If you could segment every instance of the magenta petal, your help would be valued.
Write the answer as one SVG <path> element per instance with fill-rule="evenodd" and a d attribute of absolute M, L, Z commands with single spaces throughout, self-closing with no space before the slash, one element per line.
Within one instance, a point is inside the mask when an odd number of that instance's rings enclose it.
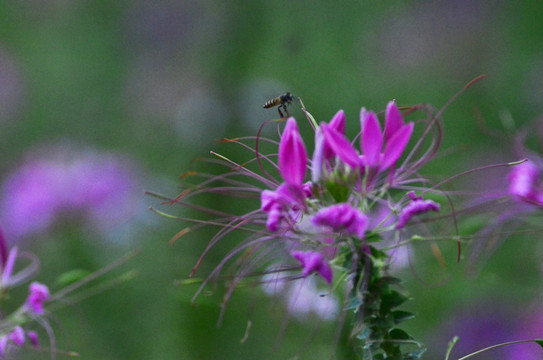
<path fill-rule="evenodd" d="M 385 170 L 395 163 L 401 156 L 410 139 L 414 128 L 414 123 L 409 123 L 398 130 L 386 145 L 382 162 L 380 170 L 382 171 Z"/>
<path fill-rule="evenodd" d="M 359 166 L 359 158 L 357 153 L 355 149 L 347 138 L 342 134 L 328 125 L 322 122 L 320 129 L 322 130 L 326 145 L 331 149 L 334 154 L 338 157 L 345 163 L 351 167 L 355 168 Z"/>
<path fill-rule="evenodd" d="M 513 167 L 508 177 L 509 183 L 509 193 L 514 196 L 521 199 L 530 201 L 531 200 L 537 200 L 537 189 L 539 185 L 539 170 L 534 163 L 529 160 Z"/>
<path fill-rule="evenodd" d="M 28 331 L 27 334 L 26 334 L 30 341 L 32 345 L 35 349 L 38 349 L 39 347 L 39 341 L 37 333 L 34 331 Z"/>
<path fill-rule="evenodd" d="M 330 284 L 332 280 L 332 271 L 328 263 L 324 258 L 322 254 L 318 252 L 308 251 L 292 251 L 291 255 L 301 263 L 304 269 L 302 275 L 307 276 L 313 272 L 317 272 Z"/>
<path fill-rule="evenodd" d="M 287 121 L 284 131 L 282 135 L 279 147 L 279 170 L 284 180 L 289 184 L 298 187 L 302 185 L 305 175 L 307 163 L 307 156 L 306 149 L 297 127 L 296 120 L 291 116 Z"/>
<path fill-rule="evenodd" d="M 324 162 L 325 143 L 321 128 L 318 128 L 315 134 L 315 147 L 312 160 L 311 167 L 311 182 L 318 183 L 321 179 Z"/>
<path fill-rule="evenodd" d="M 270 209 L 266 223 L 267 227 L 270 232 L 276 232 L 279 230 L 280 224 L 283 218 L 283 213 L 282 215 L 281 207 L 277 205 L 275 205 Z"/>
<path fill-rule="evenodd" d="M 394 101 L 390 101 L 387 105 L 385 119 L 385 132 L 384 130 L 385 141 L 388 142 L 394 135 L 404 124 L 403 118 L 399 110 Z"/>
<path fill-rule="evenodd" d="M 261 210 L 266 211 L 266 212 L 270 211 L 273 205 L 278 201 L 278 197 L 275 191 L 267 190 L 263 190 L 261 194 Z"/>
<path fill-rule="evenodd" d="M 399 218 L 396 228 L 399 229 L 403 228 L 411 219 L 413 217 L 417 215 L 423 214 L 427 212 L 432 211 L 438 212 L 440 209 L 440 205 L 432 200 L 423 200 L 419 198 L 412 201 L 402 209 Z"/>
<path fill-rule="evenodd" d="M 335 231 L 345 231 L 362 239 L 364 238 L 366 229 L 367 229 L 369 221 L 367 217 L 363 212 L 347 203 L 342 203 L 333 205 L 323 208 L 316 213 L 312 220 L 313 224 L 330 227 Z"/>
<path fill-rule="evenodd" d="M 29 289 L 30 293 L 27 299 L 27 306 L 30 310 L 36 314 L 43 314 L 44 310 L 43 304 L 49 299 L 50 295 L 49 291 L 46 285 L 42 284 L 38 282 L 34 282 L 30 284 Z"/>
<path fill-rule="evenodd" d="M 334 116 L 329 123 L 329 127 L 343 134 L 345 134 L 346 124 L 345 118 L 345 114 L 343 110 L 339 110 Z"/>
<path fill-rule="evenodd" d="M 368 113 L 365 109 L 362 109 L 361 114 L 362 135 L 361 138 L 361 148 L 365 157 L 366 164 L 370 167 L 377 167 L 379 164 L 382 146 L 383 144 L 383 135 L 376 115 L 373 111 Z"/>

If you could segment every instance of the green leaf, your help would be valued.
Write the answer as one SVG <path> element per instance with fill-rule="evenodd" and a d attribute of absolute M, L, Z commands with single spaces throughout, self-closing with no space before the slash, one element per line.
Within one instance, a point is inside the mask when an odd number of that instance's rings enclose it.
<path fill-rule="evenodd" d="M 400 305 L 409 299 L 409 298 L 405 296 L 394 290 L 393 290 L 388 293 L 381 296 L 381 309 L 384 313 L 388 313 L 391 309 L 396 307 Z"/>
<path fill-rule="evenodd" d="M 535 342 L 543 348 L 543 340 L 535 340 Z"/>
<path fill-rule="evenodd" d="M 397 328 L 393 328 L 389 333 L 390 339 L 395 340 L 411 340 L 412 338 L 403 330 Z"/>
<path fill-rule="evenodd" d="M 62 287 L 64 287 L 77 282 L 83 279 L 89 275 L 90 273 L 89 271 L 81 269 L 74 269 L 63 273 L 57 277 L 56 282 L 58 284 Z"/>
<path fill-rule="evenodd" d="M 387 317 L 383 318 L 376 318 L 374 322 L 373 320 L 373 326 L 386 331 L 388 329 L 394 326 L 394 319 L 390 317 Z"/>
<path fill-rule="evenodd" d="M 415 314 L 410 312 L 398 310 L 394 311 L 392 313 L 394 319 L 394 323 L 397 324 L 398 324 L 404 321 L 409 320 L 415 317 Z"/>

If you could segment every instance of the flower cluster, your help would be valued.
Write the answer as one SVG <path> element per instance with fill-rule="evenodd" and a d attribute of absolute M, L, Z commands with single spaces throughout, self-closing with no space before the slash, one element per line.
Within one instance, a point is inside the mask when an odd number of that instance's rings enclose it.
<path fill-rule="evenodd" d="M 404 116 L 394 101 L 389 101 L 384 116 L 385 120 L 383 129 L 376 113 L 362 108 L 360 115 L 361 131 L 351 140 L 346 134 L 346 117 L 344 111 L 338 111 L 330 121 L 318 124 L 309 112 L 305 113 L 315 132 L 314 153 L 309 154 L 295 118 L 287 118 L 278 143 L 260 136 L 224 140 L 224 142 L 236 143 L 251 151 L 254 157 L 242 164 L 212 152 L 231 171 L 215 175 L 191 171 L 183 177 L 200 176 L 205 179 L 199 185 L 188 187 L 176 199 L 169 199 L 168 204 L 178 204 L 203 211 L 216 218 L 209 220 L 182 218 L 194 222 L 197 226 L 184 228 L 173 241 L 206 224 L 222 227 L 211 241 L 194 268 L 191 277 L 195 274 L 205 255 L 221 240 L 238 231 L 245 231 L 249 236 L 227 255 L 204 281 L 194 298 L 200 293 L 208 282 L 217 279 L 231 260 L 238 258 L 232 265 L 234 274 L 224 301 L 228 300 L 237 285 L 249 277 L 260 273 L 266 289 L 284 289 L 283 283 L 317 274 L 332 289 L 344 289 L 349 308 L 365 316 L 357 316 L 351 336 L 362 340 L 364 351 L 374 354 L 400 354 L 402 345 L 409 344 L 419 348 L 404 354 L 418 359 L 424 350 L 421 345 L 395 326 L 413 315 L 395 309 L 409 298 L 395 290 L 399 281 L 387 273 L 395 251 L 410 242 L 411 230 L 419 227 L 426 228 L 428 216 L 441 211 L 440 190 L 430 187 L 419 171 L 435 154 L 441 141 L 440 113 L 423 104 L 405 109 L 407 113 L 423 113 L 421 134 L 414 142 L 415 122 L 405 122 Z M 191 198 L 202 193 L 260 197 L 260 208 L 243 215 L 231 214 L 195 205 Z M 261 151 L 264 146 L 279 147 L 267 154 Z M 255 141 L 255 147 L 247 145 L 245 141 Z"/>
<path fill-rule="evenodd" d="M 315 130 L 315 148 L 311 162 L 308 158 L 305 145 L 300 135 L 295 118 L 288 119 L 279 144 L 279 170 L 284 182 L 274 190 L 263 190 L 261 197 L 261 210 L 267 214 L 266 228 L 272 233 L 289 239 L 291 255 L 303 266 L 303 277 L 317 271 L 329 284 L 333 280 L 330 265 L 339 249 L 348 247 L 348 242 L 353 239 L 364 242 L 367 233 L 378 233 L 403 229 L 418 215 L 439 211 L 441 205 L 431 200 L 425 200 L 411 191 L 395 202 L 392 196 L 393 189 L 403 189 L 414 169 L 407 164 L 397 165 L 413 133 L 414 123 L 405 123 L 396 103 L 392 101 L 387 105 L 384 132 L 381 128 L 376 114 L 363 108 L 361 112 L 360 146 L 359 151 L 345 135 L 346 121 L 344 111 L 339 111 L 329 123 L 321 123 Z M 369 227 L 372 210 L 379 206 L 388 209 L 388 218 L 395 221 L 388 221 L 386 227 L 376 223 L 374 228 Z M 311 182 L 304 182 L 308 166 L 311 172 Z M 323 251 L 331 247 L 337 251 Z"/>
<path fill-rule="evenodd" d="M 40 347 L 37 332 L 33 330 L 25 330 L 25 326 L 32 322 L 36 322 L 46 324 L 44 304 L 50 299 L 50 294 L 47 286 L 38 282 L 32 282 L 29 287 L 29 294 L 25 302 L 10 314 L 4 314 L 5 316 L 0 323 L 0 356 L 5 357 L 11 347 L 20 347 L 24 345 L 26 338 L 36 348 Z M 2 230 L 0 228 L 0 268 L 1 272 L 0 295 L 3 299 L 7 294 L 10 289 L 25 282 L 34 275 L 38 269 L 37 260 L 29 254 L 21 254 L 16 246 L 8 249 Z M 17 259 L 23 257 L 29 258 L 31 261 L 30 265 L 21 270 L 14 272 Z"/>

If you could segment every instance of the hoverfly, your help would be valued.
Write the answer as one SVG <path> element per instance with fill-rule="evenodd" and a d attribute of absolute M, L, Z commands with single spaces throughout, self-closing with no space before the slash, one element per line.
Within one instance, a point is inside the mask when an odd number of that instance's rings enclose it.
<path fill-rule="evenodd" d="M 263 106 L 263 108 L 271 108 L 279 105 L 278 110 L 279 114 L 281 118 L 284 118 L 283 112 L 281 111 L 281 107 L 286 113 L 288 117 L 289 114 L 287 109 L 287 105 L 288 105 L 292 102 L 294 98 L 292 94 L 290 92 L 286 92 L 286 93 L 267 101 Z"/>

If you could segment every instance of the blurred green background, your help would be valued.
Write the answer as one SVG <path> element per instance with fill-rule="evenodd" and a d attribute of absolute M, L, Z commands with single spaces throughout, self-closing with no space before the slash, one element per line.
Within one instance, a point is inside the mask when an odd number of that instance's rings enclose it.
<path fill-rule="evenodd" d="M 38 254 L 43 264 L 38 280 L 52 285 L 59 274 L 73 268 L 95 270 L 136 248 L 141 253 L 122 268 L 139 270 L 137 279 L 55 313 L 52 320 L 58 350 L 77 350 L 83 359 L 289 359 L 298 354 L 302 359 L 329 359 L 334 350 L 335 323 L 290 320 L 283 332 L 283 313 L 265 295 L 246 290 L 238 291 L 229 304 L 222 327 L 216 328 L 221 294 L 200 298 L 198 306 L 189 304 L 196 287 L 176 287 L 174 281 L 187 276 L 212 233 L 202 232 L 170 246 L 168 240 L 185 225 L 153 214 L 147 208 L 160 202 L 143 195 L 145 189 L 176 197 L 178 177 L 188 169 L 191 159 L 207 155 L 210 150 L 233 152 L 216 143 L 215 139 L 254 134 L 264 120 L 278 116 L 275 110 L 263 110 L 263 102 L 287 90 L 300 97 L 318 121 L 328 121 L 338 109 L 346 110 L 349 134 L 357 131 L 360 107 L 381 110 L 391 98 L 403 105 L 427 102 L 439 107 L 473 78 L 485 73 L 488 77 L 465 93 L 446 110 L 443 148 L 454 151 L 431 166 L 437 177 L 448 176 L 479 163 L 516 160 L 477 127 L 474 111 L 479 110 L 489 126 L 501 130 L 500 119 L 508 113 L 520 124 L 533 120 L 543 112 L 543 5 L 535 1 L 338 1 L 109 1 L 27 0 L 4 2 L 0 5 L 0 131 L 1 170 L 4 177 L 18 167 L 28 152 L 61 141 L 129 157 L 138 170 L 142 202 L 129 220 L 110 228 L 110 232 L 97 232 L 73 219 L 59 220 L 47 231 L 21 240 L 20 247 Z M 440 286 L 429 286 L 417 279 L 413 270 L 405 268 L 406 289 L 414 298 L 406 308 L 420 315 L 408 325 L 412 333 L 430 347 L 427 359 L 441 359 L 453 331 L 449 327 L 468 309 L 486 308 L 491 317 L 503 316 L 502 326 L 525 315 L 527 309 L 537 308 L 541 298 L 541 245 L 537 238 L 518 238 L 503 244 L 477 276 L 467 276 L 463 266 L 449 268 L 450 279 Z M 20 355 L 29 358 L 50 358 L 50 352 L 20 351 Z M 434 257 L 417 257 L 414 268 L 422 272 Z M 201 275 L 222 257 L 218 251 L 208 256 Z M 353 359 L 352 353 L 340 346 L 335 352 L 338 358 Z M 253 320 L 249 338 L 241 345 L 248 320 Z M 311 145 L 311 129 L 304 125 L 301 130 Z M 294 104 L 290 112 L 301 121 L 302 113 Z"/>

